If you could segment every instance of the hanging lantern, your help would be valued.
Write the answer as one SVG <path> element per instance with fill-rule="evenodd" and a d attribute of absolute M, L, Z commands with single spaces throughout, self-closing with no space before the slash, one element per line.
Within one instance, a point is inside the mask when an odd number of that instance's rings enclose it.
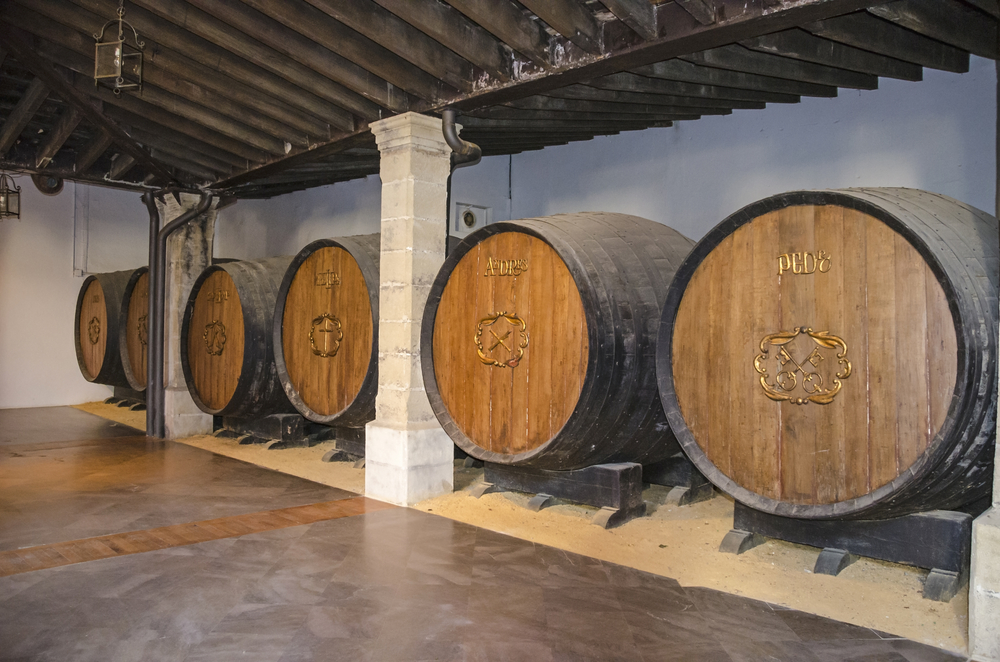
<path fill-rule="evenodd" d="M 95 85 L 102 84 L 111 88 L 116 95 L 120 95 L 122 90 L 142 89 L 143 42 L 139 41 L 138 33 L 128 22 L 124 21 L 124 0 L 120 0 L 117 20 L 111 20 L 105 24 L 100 35 L 93 35 L 97 41 L 95 55 Z M 104 40 L 106 30 L 117 22 L 117 39 Z M 126 40 L 126 36 L 131 38 L 131 44 Z"/>
<path fill-rule="evenodd" d="M 20 187 L 15 185 L 12 177 L 6 173 L 0 173 L 0 220 L 10 217 L 15 218 L 20 218 Z"/>

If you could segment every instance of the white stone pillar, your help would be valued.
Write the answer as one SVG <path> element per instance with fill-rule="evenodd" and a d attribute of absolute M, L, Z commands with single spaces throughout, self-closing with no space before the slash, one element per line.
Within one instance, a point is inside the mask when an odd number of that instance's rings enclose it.
<path fill-rule="evenodd" d="M 188 392 L 181 362 L 181 321 L 194 281 L 212 262 L 215 222 L 217 213 L 213 207 L 174 232 L 167 240 L 165 278 L 164 371 L 165 386 L 164 401 L 165 433 L 168 440 L 212 432 L 213 418 L 199 409 Z M 162 227 L 185 212 L 198 206 L 200 195 L 182 194 L 180 205 L 171 194 L 166 196 L 164 203 L 158 202 Z"/>
<path fill-rule="evenodd" d="M 452 491 L 454 446 L 432 412 L 422 381 L 420 353 L 421 320 L 430 287 L 444 260 L 447 229 L 447 181 L 450 170 L 450 150 L 443 137 L 441 120 L 410 112 L 371 124 L 381 154 L 380 175 L 382 182 L 381 214 L 380 311 L 378 344 L 379 378 L 375 420 L 366 426 L 366 495 L 403 506 Z"/>
<path fill-rule="evenodd" d="M 974 660 L 985 662 L 1000 662 L 1000 444 L 997 445 L 998 451 L 996 456 L 992 507 L 973 522 L 972 553 L 970 579 L 970 652 Z M 997 172 L 996 215 L 1000 219 L 1000 59 L 997 63 Z"/>

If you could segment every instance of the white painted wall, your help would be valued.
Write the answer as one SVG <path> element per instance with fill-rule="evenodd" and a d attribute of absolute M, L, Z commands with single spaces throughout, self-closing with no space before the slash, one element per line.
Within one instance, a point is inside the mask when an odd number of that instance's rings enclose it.
<path fill-rule="evenodd" d="M 990 61 L 973 57 L 970 73 L 961 75 L 926 70 L 923 83 L 882 80 L 880 91 L 842 92 L 838 99 L 806 99 L 799 103 L 681 123 L 672 128 L 629 133 L 507 157 L 493 157 L 454 174 L 452 201 L 491 207 L 493 221 L 583 210 L 620 211 L 667 223 L 696 240 L 738 208 L 767 196 L 794 189 L 860 186 L 908 186 L 946 194 L 985 210 L 993 210 L 995 184 L 996 70 Z M 74 209 L 86 207 L 80 219 L 89 219 L 88 269 L 95 272 L 130 268 L 146 263 L 148 217 L 136 194 L 69 184 L 58 197 L 43 196 L 22 176 L 24 218 L 0 223 L 0 408 L 80 403 L 107 395 L 109 388 L 88 384 L 79 373 L 73 348 L 73 316 L 81 278 L 73 276 Z M 294 253 L 316 238 L 378 232 L 380 217 L 380 181 L 374 176 L 261 201 L 242 201 L 222 211 L 217 222 L 216 256 L 250 259 Z"/>
<path fill-rule="evenodd" d="M 962 75 L 926 70 L 923 83 L 882 79 L 878 91 L 844 91 L 835 99 L 806 99 L 795 105 L 770 104 L 766 110 L 737 110 L 731 115 L 678 123 L 670 128 L 631 132 L 512 156 L 511 218 L 521 218 L 577 211 L 611 211 L 634 214 L 670 225 L 695 240 L 744 205 L 774 194 L 798 189 L 861 186 L 907 186 L 945 194 L 990 212 L 994 207 L 996 111 L 996 70 L 992 61 L 973 57 L 969 73 Z M 453 199 L 494 207 L 493 220 L 506 218 L 508 156 L 486 158 L 480 166 L 457 170 L 453 177 Z"/>
<path fill-rule="evenodd" d="M 283 255 L 293 255 L 309 242 L 322 238 L 374 233 L 379 231 L 381 185 L 378 175 L 307 190 L 264 200 L 243 200 L 220 211 L 216 224 L 215 256 L 240 259 L 255 259 Z"/>
<path fill-rule="evenodd" d="M 81 250 L 80 257 L 89 263 L 91 271 L 108 271 L 136 267 L 146 262 L 148 217 L 136 194 L 98 187 L 67 185 L 56 197 L 40 194 L 27 176 L 16 179 L 21 189 L 22 218 L 0 221 L 0 408 L 31 407 L 78 403 L 106 398 L 112 393 L 109 387 L 88 383 L 79 372 L 74 346 L 74 320 L 76 301 L 84 277 L 74 275 L 74 209 L 88 207 L 75 199 L 78 191 L 89 201 L 91 237 L 89 254 Z"/>

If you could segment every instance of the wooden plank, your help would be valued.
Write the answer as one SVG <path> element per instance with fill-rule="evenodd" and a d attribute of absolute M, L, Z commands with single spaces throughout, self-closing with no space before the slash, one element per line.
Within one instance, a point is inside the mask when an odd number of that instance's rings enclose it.
<path fill-rule="evenodd" d="M 553 111 L 546 111 L 517 108 L 506 106 L 498 106 L 466 112 L 471 116 L 490 119 L 518 119 L 582 121 L 580 122 L 609 121 L 622 118 L 622 114 L 618 112 Z M 664 107 L 658 107 L 657 112 L 648 114 L 629 114 L 628 119 L 632 121 L 667 121 L 687 119 L 698 119 L 700 115 L 688 113 L 674 113 L 662 111 Z"/>
<path fill-rule="evenodd" d="M 731 45 L 702 51 L 682 58 L 691 63 L 753 74 L 758 74 L 827 86 L 869 90 L 878 88 L 878 78 L 869 74 L 863 74 L 792 59 L 756 52 L 737 45 Z"/>
<path fill-rule="evenodd" d="M 966 4 L 971 5 L 997 19 L 1000 19 L 1000 2 L 997 0 L 964 0 Z"/>
<path fill-rule="evenodd" d="M 161 179 L 168 181 L 174 178 L 165 168 L 153 159 L 116 124 L 97 111 L 89 102 L 84 95 L 79 92 L 51 65 L 37 57 L 23 35 L 8 25 L 0 25 L 0 42 L 4 43 L 9 50 L 17 55 L 19 61 L 57 94 L 79 110 L 89 122 L 111 134 L 122 149 Z M 1 154 L 7 149 L 0 149 Z"/>
<path fill-rule="evenodd" d="M 634 73 L 644 76 L 726 88 L 751 90 L 780 94 L 802 96 L 834 97 L 838 94 L 835 86 L 818 84 L 772 76 L 760 75 L 752 71 L 738 71 L 712 67 L 678 58 L 671 60 L 633 69 Z"/>
<path fill-rule="evenodd" d="M 241 374 L 244 350 L 244 319 L 239 296 L 234 283 L 228 273 L 220 269 L 209 275 L 192 295 L 195 301 L 189 324 L 190 331 L 185 348 L 191 375 L 191 386 L 205 405 L 214 410 L 221 410 L 233 397 Z"/>
<path fill-rule="evenodd" d="M 859 12 L 803 25 L 802 28 L 817 36 L 930 68 L 964 74 L 969 68 L 969 58 L 968 53 L 879 19 L 864 12 Z"/>
<path fill-rule="evenodd" d="M 162 55 L 171 61 L 176 61 L 183 56 L 188 66 L 197 65 L 192 70 L 193 80 L 207 83 L 211 80 L 223 81 L 222 89 L 245 87 L 248 93 L 263 98 L 271 106 L 281 108 L 283 113 L 295 115 L 299 120 L 287 119 L 281 114 L 271 115 L 296 127 L 296 121 L 329 123 L 328 117 L 336 117 L 341 111 L 340 107 L 320 98 L 307 89 L 296 85 L 260 66 L 250 62 L 227 50 L 135 5 L 128 7 L 128 19 L 146 40 L 149 48 L 159 48 Z M 72 0 L 77 4 L 101 16 L 107 16 L 108 6 L 103 0 Z M 391 91 L 376 85 L 385 95 Z M 315 130 L 307 129 L 313 135 Z M 210 71 L 214 76 L 207 76 Z"/>
<path fill-rule="evenodd" d="M 955 391 L 957 376 L 957 341 L 954 322 L 944 291 L 934 274 L 927 268 L 924 275 L 927 298 L 927 341 L 929 421 L 929 439 L 933 440 L 944 424 Z"/>
<path fill-rule="evenodd" d="M 601 28 L 594 16 L 576 0 L 521 0 L 521 3 L 559 33 L 588 53 L 599 54 L 602 50 L 602 39 Z"/>
<path fill-rule="evenodd" d="M 16 105 L 8 115 L 0 131 L 0 156 L 8 152 L 20 136 L 21 133 L 47 98 L 50 90 L 41 78 L 34 78 L 20 97 Z"/>
<path fill-rule="evenodd" d="M 548 92 L 544 97 L 578 100 L 608 102 L 630 104 L 642 106 L 655 105 L 682 107 L 738 109 L 762 109 L 766 107 L 764 102 L 757 102 L 704 98 L 695 98 L 683 96 L 640 93 L 615 90 L 606 90 L 586 85 L 575 85 Z"/>
<path fill-rule="evenodd" d="M 474 67 L 469 63 L 396 16 L 369 0 L 354 0 L 348 3 L 331 0 L 307 0 L 311 5 L 391 51 L 407 62 L 430 74 L 452 88 L 468 92 L 473 89 L 473 81 L 478 77 Z M 450 95 L 445 91 L 429 98 L 434 99 Z"/>
<path fill-rule="evenodd" d="M 182 141 L 173 141 L 174 135 L 164 136 L 163 132 L 152 132 L 133 126 L 129 126 L 128 130 L 131 135 L 142 144 L 150 148 L 164 152 L 178 158 L 182 158 L 189 162 L 217 173 L 232 174 L 234 166 L 226 160 L 217 159 L 203 152 L 204 147 L 199 143 L 195 143 L 200 149 L 191 146 Z M 127 125 L 127 121 L 122 123 Z"/>
<path fill-rule="evenodd" d="M 676 0 L 677 4 L 686 11 L 702 25 L 710 25 L 716 21 L 716 9 L 714 0 Z"/>
<path fill-rule="evenodd" d="M 759 344 L 763 338 L 781 328 L 780 297 L 774 296 L 780 285 L 774 250 L 779 244 L 779 212 L 773 212 L 759 217 L 745 227 L 752 233 L 753 253 L 760 259 L 754 259 L 750 276 L 753 285 L 752 296 L 752 309 L 753 329 L 750 338 L 753 344 L 750 354 L 739 358 L 744 361 L 761 353 Z M 751 402 L 753 411 L 746 424 L 752 427 L 748 434 L 736 439 L 742 444 L 751 443 L 753 483 L 756 492 L 768 498 L 780 500 L 782 493 L 781 470 L 781 448 L 783 440 L 783 431 L 780 405 L 768 399 L 758 382 L 759 378 L 754 369 Z"/>
<path fill-rule="evenodd" d="M 896 427 L 896 462 L 900 472 L 913 465 L 928 445 L 930 429 L 928 391 L 927 339 L 928 335 L 925 280 L 926 263 L 904 237 L 895 235 L 895 262 L 896 370 L 897 416 Z"/>
<path fill-rule="evenodd" d="M 886 484 L 898 475 L 897 431 L 896 346 L 896 277 L 895 233 L 883 224 L 871 218 L 866 225 L 868 286 L 867 290 L 868 322 L 870 413 L 869 452 L 871 491 Z"/>
<path fill-rule="evenodd" d="M 912 81 L 922 80 L 922 70 L 920 66 L 815 36 L 801 29 L 792 29 L 758 37 L 741 42 L 742 45 L 753 50 L 858 72 L 880 76 Z"/>
<path fill-rule="evenodd" d="M 550 40 L 547 34 L 538 23 L 529 18 L 508 0 L 446 0 L 448 4 L 484 28 L 520 54 L 530 59 L 537 65 L 544 68 L 549 66 L 550 58 Z"/>
<path fill-rule="evenodd" d="M 733 111 L 729 108 L 705 106 L 687 105 L 672 106 L 653 104 L 639 104 L 557 98 L 539 95 L 509 102 L 510 107 L 530 110 L 593 113 L 611 113 L 647 115 L 663 114 L 714 115 L 728 115 Z"/>
<path fill-rule="evenodd" d="M 657 35 L 656 22 L 653 7 L 647 0 L 606 0 L 603 4 L 620 20 L 631 28 L 645 40 L 655 39 Z"/>
<path fill-rule="evenodd" d="M 599 89 L 681 96 L 699 99 L 735 100 L 750 102 L 798 103 L 801 99 L 798 95 L 732 88 L 700 84 L 695 84 L 624 72 L 587 81 L 585 85 Z"/>
<path fill-rule="evenodd" d="M 762 431 L 747 425 L 754 420 L 754 402 L 758 387 L 752 360 L 757 353 L 753 317 L 738 303 L 750 299 L 754 293 L 755 254 L 752 227 L 745 225 L 732 234 L 730 265 L 739 265 L 739 269 L 732 269 L 720 275 L 730 303 L 719 311 L 730 338 L 724 350 L 718 351 L 718 364 L 712 366 L 719 370 L 720 380 L 728 389 L 728 394 L 723 390 L 715 394 L 719 403 L 727 403 L 718 418 L 722 424 L 722 437 L 731 441 L 729 451 L 729 475 L 737 484 L 754 491 L 754 457 L 757 451 L 754 444 L 739 443 L 739 439 L 760 437 Z M 759 257 L 766 261 L 767 252 Z"/>
<path fill-rule="evenodd" d="M 295 144 L 308 145 L 309 141 L 298 136 L 305 134 L 320 139 L 330 138 L 330 121 L 343 131 L 353 128 L 353 119 L 349 113 L 338 109 L 324 122 L 275 100 L 255 89 L 249 89 L 227 77 L 170 49 L 147 39 L 147 52 L 156 52 L 156 57 L 144 63 L 144 83 L 156 86 L 194 102 L 225 114 L 232 118 Z M 92 75 L 94 43 L 92 33 L 101 31 L 106 18 L 58 0 L 39 0 L 27 6 L 8 4 L 3 13 L 11 20 L 44 39 L 74 51 L 84 57 L 86 64 L 84 75 Z M 61 62 L 78 71 L 82 68 Z"/>
<path fill-rule="evenodd" d="M 381 6 L 498 79 L 504 81 L 510 80 L 512 68 L 510 58 L 501 45 L 491 34 L 448 5 L 438 0 L 374 0 Z M 631 0 L 639 2 L 644 0 Z"/>
<path fill-rule="evenodd" d="M 463 117 L 460 121 L 463 127 L 462 132 L 463 136 L 466 132 L 487 132 L 513 130 L 570 130 L 577 131 L 581 130 L 599 132 L 606 130 L 622 131 L 647 128 L 651 126 L 660 126 L 657 123 L 618 121 L 601 123 L 571 122 L 558 122 L 542 120 L 514 120 L 484 119 L 473 117 Z M 669 122 L 662 125 L 669 126 Z"/>
<path fill-rule="evenodd" d="M 81 173 L 89 169 L 107 150 L 113 143 L 113 139 L 111 135 L 105 131 L 101 130 L 98 135 L 79 152 L 76 159 L 74 169 Z"/>
<path fill-rule="evenodd" d="M 999 52 L 997 22 L 956 0 L 896 0 L 869 8 L 870 13 L 911 30 L 982 57 L 997 59 Z"/>
<path fill-rule="evenodd" d="M 101 370 L 105 357 L 107 345 L 107 330 L 108 326 L 107 311 L 103 289 L 99 280 L 93 279 L 82 294 L 82 301 L 80 305 L 78 338 L 85 371 L 85 377 L 91 380 L 97 377 Z"/>
<path fill-rule="evenodd" d="M 842 337 L 848 345 L 848 354 L 852 367 L 852 375 L 845 383 L 843 393 L 837 397 L 843 400 L 844 414 L 844 484 L 840 499 L 845 500 L 863 496 L 871 491 L 871 465 L 869 460 L 870 432 L 869 412 L 870 408 L 871 384 L 869 365 L 870 345 L 868 341 L 868 322 L 869 318 L 868 287 L 871 278 L 868 271 L 867 225 L 873 220 L 858 211 L 844 209 L 842 213 L 843 225 L 843 251 L 840 256 L 831 254 L 831 270 L 842 270 L 845 302 Z"/>
<path fill-rule="evenodd" d="M 82 116 L 77 109 L 70 106 L 60 117 L 56 125 L 52 130 L 46 142 L 39 149 L 35 161 L 36 168 L 43 168 L 47 166 L 73 133 L 82 120 Z"/>
<path fill-rule="evenodd" d="M 131 155 L 120 153 L 112 161 L 111 167 L 107 176 L 109 180 L 119 180 L 135 166 L 137 165 L 137 162 Z"/>

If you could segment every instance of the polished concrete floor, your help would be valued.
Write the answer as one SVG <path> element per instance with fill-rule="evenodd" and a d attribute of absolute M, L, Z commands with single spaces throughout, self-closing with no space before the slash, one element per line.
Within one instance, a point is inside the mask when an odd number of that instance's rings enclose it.
<path fill-rule="evenodd" d="M 217 537 L 202 543 L 176 536 L 152 551 L 115 547 L 108 558 L 0 576 L 0 660 L 109 661 L 127 660 L 378 661 L 441 660 L 621 660 L 929 662 L 964 659 L 883 633 L 707 589 L 682 587 L 675 581 L 403 508 L 364 508 L 361 497 L 177 444 L 151 442 L 129 430 L 69 408 L 0 411 L 0 553 L 43 559 L 44 546 L 72 540 L 86 546 L 106 535 L 137 531 L 180 530 L 198 521 Z M 311 512 L 311 523 L 290 519 L 292 513 Z M 239 527 L 252 520 L 258 525 L 252 534 Z"/>

